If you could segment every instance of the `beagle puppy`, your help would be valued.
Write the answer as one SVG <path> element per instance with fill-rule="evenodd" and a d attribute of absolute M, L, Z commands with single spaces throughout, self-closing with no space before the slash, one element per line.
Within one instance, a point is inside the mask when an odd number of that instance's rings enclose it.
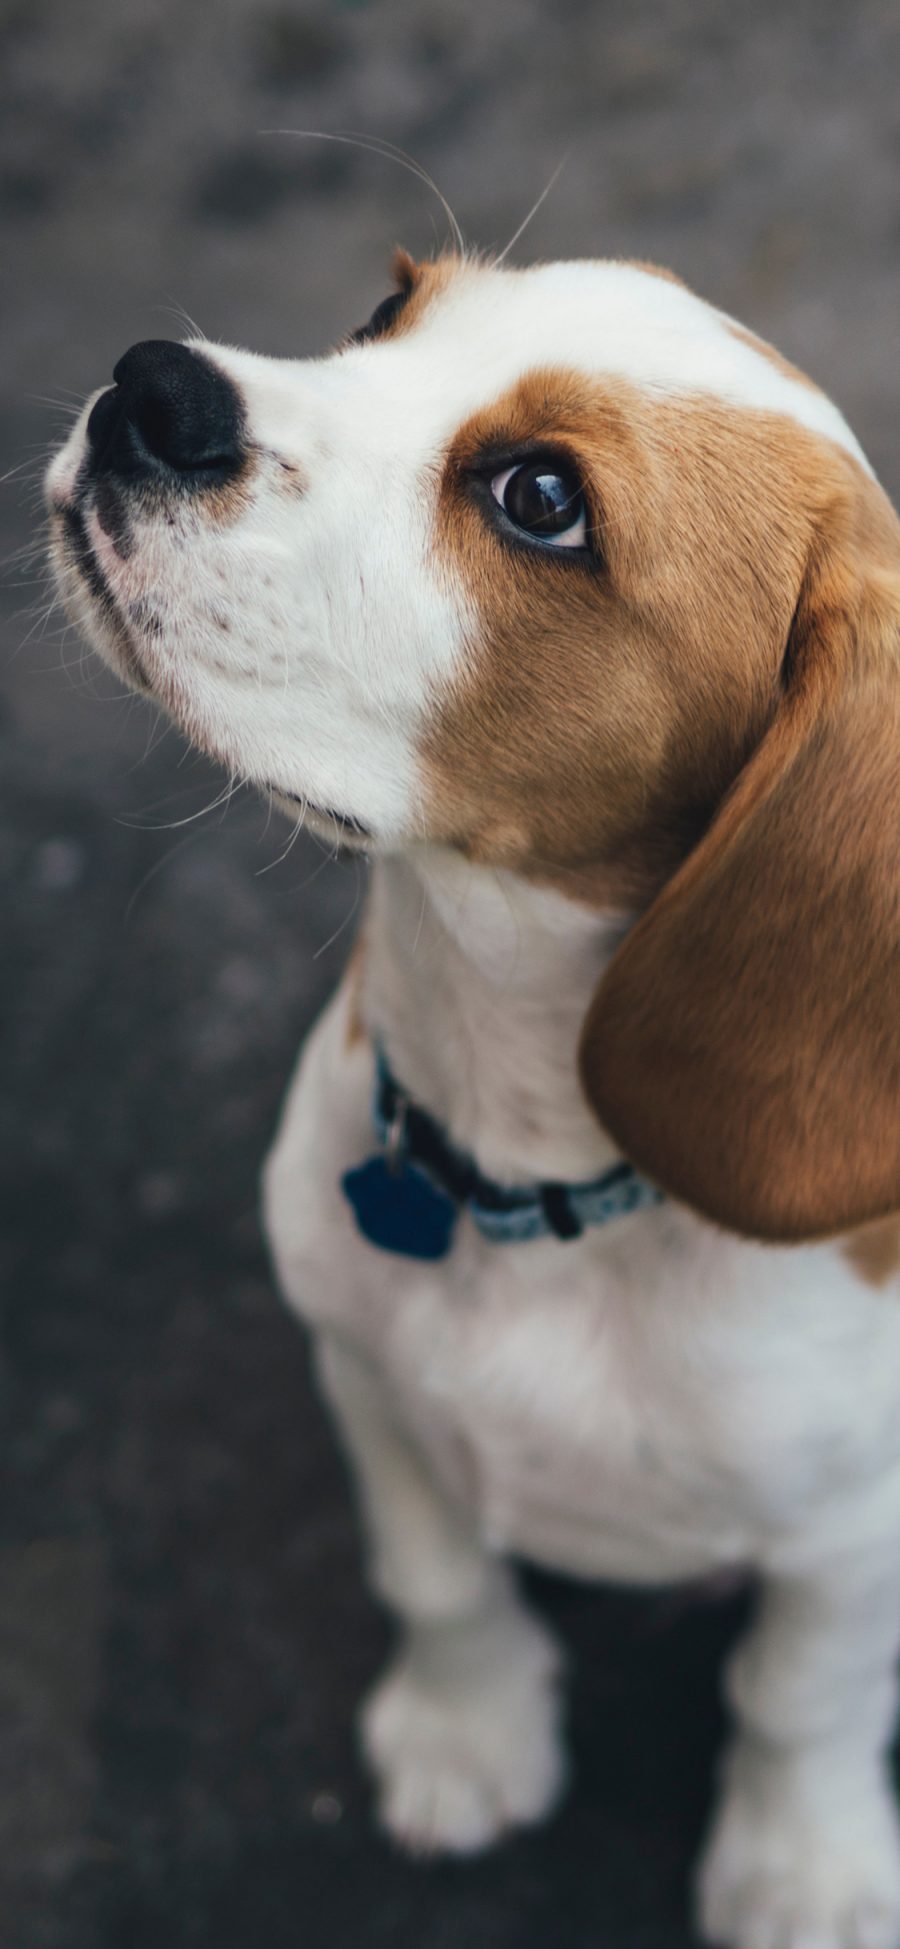
<path fill-rule="evenodd" d="M 135 345 L 87 408 L 47 475 L 53 556 L 69 612 L 122 679 L 153 697 L 196 742 L 326 840 L 373 855 L 367 922 L 344 983 L 307 1042 L 264 1177 L 266 1223 L 283 1293 L 314 1333 L 321 1381 L 354 1472 L 373 1585 L 401 1622 L 400 1649 L 362 1710 L 362 1736 L 387 1832 L 412 1851 L 474 1852 L 555 1806 L 565 1780 L 557 1649 L 517 1594 L 510 1555 L 584 1577 L 656 1584 L 751 1565 L 763 1582 L 759 1611 L 726 1676 L 736 1726 L 697 1888 L 702 1933 L 739 1949 L 892 1949 L 900 1940 L 900 1841 L 888 1769 L 900 1627 L 900 525 L 837 407 L 769 346 L 652 266 L 600 260 L 517 269 L 453 255 L 419 265 L 399 254 L 393 291 L 364 326 L 324 359 L 276 360 L 199 341 Z"/>

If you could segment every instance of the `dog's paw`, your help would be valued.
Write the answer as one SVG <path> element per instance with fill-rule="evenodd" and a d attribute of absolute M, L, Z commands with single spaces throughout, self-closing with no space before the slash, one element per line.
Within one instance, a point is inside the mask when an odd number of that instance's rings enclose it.
<path fill-rule="evenodd" d="M 538 1821 L 551 1812 L 563 1789 L 566 1769 L 560 1733 L 559 1656 L 548 1634 L 520 1611 L 509 1611 L 502 1620 L 490 1619 L 487 1624 L 416 1627 L 403 1651 L 375 1688 L 363 1708 L 361 1726 L 363 1748 L 377 1781 L 379 1822 L 399 1845 L 414 1854 L 472 1854 L 487 1848 L 508 1829 Z"/>
<path fill-rule="evenodd" d="M 698 1923 L 705 1940 L 729 1949 L 900 1949 L 900 1846 L 896 1813 L 889 1787 L 874 1769 L 871 1778 L 842 1781 L 825 1760 L 816 1780 L 817 1761 L 808 1760 L 809 1778 L 800 1782 L 785 1769 L 769 1769 L 767 1778 L 736 1772 L 717 1819 L 698 1877 Z"/>

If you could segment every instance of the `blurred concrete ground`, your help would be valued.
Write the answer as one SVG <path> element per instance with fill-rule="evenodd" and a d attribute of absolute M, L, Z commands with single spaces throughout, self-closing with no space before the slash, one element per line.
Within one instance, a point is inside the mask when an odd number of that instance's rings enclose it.
<path fill-rule="evenodd" d="M 573 1646 L 578 1780 L 569 1804 L 549 1830 L 468 1868 L 410 1868 L 375 1840 L 351 1743 L 350 1706 L 382 1655 L 386 1630 L 362 1592 L 345 1484 L 307 1376 L 302 1341 L 274 1300 L 256 1228 L 255 1176 L 297 1042 L 335 977 L 352 935 L 360 876 L 303 843 L 273 866 L 286 841 L 248 801 L 187 824 L 221 784 L 61 635 L 27 563 L 9 563 L 3 588 L 0 849 L 4 874 L 4 1291 L 0 1388 L 5 1446 L 0 1544 L 0 1940 L 4 1949 L 249 1948 L 529 1949 L 685 1941 L 687 1869 L 710 1794 L 717 1667 L 737 1614 L 543 1584 L 539 1593 Z M 900 487 L 896 440 L 900 319 L 900 14 L 893 0 L 615 5 L 580 0 L 306 5 L 283 0 L 7 0 L 0 11 L 1 468 L 25 467 L 0 490 L 5 555 L 34 536 L 31 488 L 69 402 L 105 379 L 129 342 L 182 331 L 182 307 L 212 336 L 283 354 L 312 352 L 370 313 L 396 239 L 423 255 L 445 235 L 441 211 L 409 173 L 358 149 L 265 135 L 279 127 L 366 131 L 410 149 L 438 179 L 470 237 L 503 245 L 566 152 L 569 162 L 517 255 L 616 253 L 660 259 L 778 344 L 836 393 L 892 492 Z"/>

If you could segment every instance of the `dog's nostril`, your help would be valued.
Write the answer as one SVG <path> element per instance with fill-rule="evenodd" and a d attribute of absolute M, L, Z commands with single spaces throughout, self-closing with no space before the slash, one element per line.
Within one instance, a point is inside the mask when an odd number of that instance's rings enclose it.
<path fill-rule="evenodd" d="M 175 477 L 199 486 L 204 480 L 220 482 L 238 472 L 244 458 L 243 417 L 239 393 L 229 380 L 201 354 L 170 341 L 143 341 L 131 347 L 114 368 L 115 385 L 96 402 L 88 421 L 87 433 L 92 472 L 122 476 Z"/>

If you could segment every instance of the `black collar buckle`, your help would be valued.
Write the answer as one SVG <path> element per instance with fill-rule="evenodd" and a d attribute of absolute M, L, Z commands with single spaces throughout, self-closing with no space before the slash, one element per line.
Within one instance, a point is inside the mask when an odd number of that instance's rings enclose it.
<path fill-rule="evenodd" d="M 546 1182 L 539 1186 L 540 1201 L 549 1230 L 560 1240 L 568 1240 L 580 1236 L 584 1228 L 572 1205 L 567 1189 L 562 1183 Z"/>

